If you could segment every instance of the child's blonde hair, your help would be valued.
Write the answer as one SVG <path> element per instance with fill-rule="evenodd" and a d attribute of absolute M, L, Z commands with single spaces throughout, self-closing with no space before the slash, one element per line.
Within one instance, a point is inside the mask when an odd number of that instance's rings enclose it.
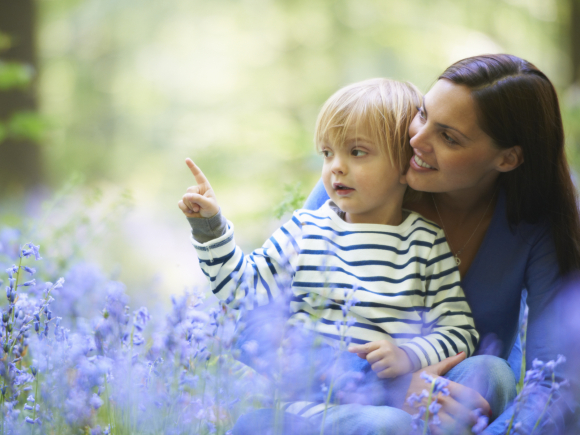
<path fill-rule="evenodd" d="M 371 140 L 380 145 L 382 149 L 387 153 L 394 167 L 398 167 L 401 172 L 405 170 L 412 155 L 412 151 L 409 145 L 409 126 L 421 102 L 422 95 L 413 84 L 384 78 L 376 78 L 355 83 L 340 89 L 327 100 L 320 112 L 316 123 L 315 138 L 316 149 L 320 151 L 326 141 L 330 141 L 334 146 L 343 146 L 350 128 L 363 128 Z"/>

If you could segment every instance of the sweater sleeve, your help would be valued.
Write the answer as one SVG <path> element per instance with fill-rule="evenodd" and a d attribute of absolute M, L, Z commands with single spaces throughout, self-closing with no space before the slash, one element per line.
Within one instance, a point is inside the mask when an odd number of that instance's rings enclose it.
<path fill-rule="evenodd" d="M 205 243 L 200 243 L 192 236 L 191 240 L 197 252 L 199 262 L 202 270 L 209 280 L 212 292 L 220 299 L 233 308 L 239 308 L 242 302 L 248 310 L 257 305 L 266 305 L 291 287 L 291 280 L 295 272 L 297 257 L 300 250 L 298 244 L 301 233 L 301 223 L 296 212 L 291 220 L 280 228 L 266 241 L 262 247 L 247 256 L 236 244 L 234 238 L 234 228 L 232 223 L 227 220 L 227 230 L 223 235 Z"/>
<path fill-rule="evenodd" d="M 192 230 L 192 236 L 198 243 L 205 243 L 222 236 L 227 230 L 227 223 L 220 210 L 216 215 L 210 218 L 187 218 Z"/>
<path fill-rule="evenodd" d="M 426 282 L 425 309 L 422 316 L 423 326 L 421 335 L 400 346 L 408 353 L 413 352 L 420 362 L 422 368 L 436 363 L 448 357 L 464 351 L 468 357 L 472 355 L 479 339 L 479 335 L 475 328 L 472 314 L 460 284 L 461 279 L 453 256 L 450 251 L 442 229 L 437 235 L 426 264 L 425 280 Z"/>
<path fill-rule="evenodd" d="M 308 197 L 304 205 L 304 209 L 312 210 L 316 210 L 320 208 L 329 198 L 329 197 L 325 189 L 321 178 L 315 186 Z"/>

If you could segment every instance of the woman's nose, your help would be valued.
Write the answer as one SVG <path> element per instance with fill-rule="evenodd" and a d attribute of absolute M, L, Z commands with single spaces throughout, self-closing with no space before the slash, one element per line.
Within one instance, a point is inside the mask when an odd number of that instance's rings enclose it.
<path fill-rule="evenodd" d="M 414 131 L 411 131 L 412 136 L 410 139 L 410 143 L 411 147 L 423 153 L 428 153 L 432 152 L 431 140 L 429 136 L 428 131 L 424 128 L 419 128 Z"/>

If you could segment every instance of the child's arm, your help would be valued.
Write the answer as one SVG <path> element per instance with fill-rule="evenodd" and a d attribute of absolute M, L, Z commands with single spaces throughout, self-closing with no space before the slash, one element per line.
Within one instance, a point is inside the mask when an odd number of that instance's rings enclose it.
<path fill-rule="evenodd" d="M 425 273 L 426 286 L 425 305 L 425 310 L 423 314 L 423 334 L 399 346 L 413 354 L 420 364 L 416 369 L 423 368 L 463 351 L 468 357 L 472 355 L 478 342 L 479 335 L 475 328 L 472 314 L 460 284 L 461 278 L 453 256 L 446 241 L 443 230 L 439 230 L 429 256 Z"/>
<path fill-rule="evenodd" d="M 192 243 L 196 249 L 200 265 L 204 274 L 208 277 L 212 291 L 218 297 L 234 308 L 238 308 L 243 301 L 249 309 L 257 305 L 265 305 L 278 296 L 282 291 L 289 289 L 294 271 L 292 261 L 296 259 L 299 250 L 297 242 L 301 232 L 300 222 L 295 217 L 281 228 L 259 249 L 247 256 L 236 246 L 233 234 L 233 223 L 224 220 L 221 216 L 215 195 L 207 179 L 202 172 L 191 160 L 187 158 L 186 162 L 199 185 L 188 188 L 178 206 L 192 223 L 193 231 Z M 214 229 L 216 234 L 206 230 L 216 218 L 218 224 Z M 196 232 L 196 227 L 206 227 L 204 231 Z M 197 235 L 204 233 L 201 239 Z M 218 222 L 223 221 L 223 226 Z"/>

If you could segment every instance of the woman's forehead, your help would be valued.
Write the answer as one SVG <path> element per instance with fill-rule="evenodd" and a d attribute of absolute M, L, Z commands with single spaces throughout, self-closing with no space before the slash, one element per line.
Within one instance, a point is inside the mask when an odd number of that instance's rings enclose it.
<path fill-rule="evenodd" d="M 477 135 L 481 130 L 478 124 L 477 114 L 475 102 L 468 87 L 456 84 L 444 79 L 440 79 L 427 93 L 424 98 L 424 104 L 427 114 L 431 121 L 437 123 L 457 129 L 467 136 Z"/>

